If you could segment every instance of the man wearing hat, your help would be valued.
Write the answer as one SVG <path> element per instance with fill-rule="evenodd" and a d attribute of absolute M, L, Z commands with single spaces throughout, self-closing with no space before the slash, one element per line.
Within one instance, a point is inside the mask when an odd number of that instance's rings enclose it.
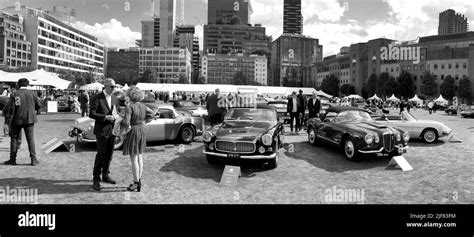
<path fill-rule="evenodd" d="M 302 130 L 302 127 L 305 123 L 305 113 L 307 105 L 306 99 L 304 95 L 303 94 L 303 89 L 302 91 L 300 88 L 298 97 L 299 103 L 298 109 L 299 123 L 299 127 L 296 128 L 298 132 Z"/>

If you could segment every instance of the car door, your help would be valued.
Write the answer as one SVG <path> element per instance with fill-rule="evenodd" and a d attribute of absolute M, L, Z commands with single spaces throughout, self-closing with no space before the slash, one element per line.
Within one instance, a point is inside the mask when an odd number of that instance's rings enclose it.
<path fill-rule="evenodd" d="M 160 141 L 164 140 L 173 139 L 176 137 L 176 132 L 174 132 L 175 123 L 175 119 L 176 115 L 174 114 L 173 110 L 165 108 L 159 108 L 154 120 L 146 125 L 147 133 L 147 141 Z"/>
<path fill-rule="evenodd" d="M 333 137 L 333 131 L 332 127 L 334 124 L 334 119 L 336 118 L 337 114 L 338 113 L 330 112 L 328 113 L 327 113 L 323 121 L 321 122 L 319 128 L 318 126 L 318 131 L 317 136 L 322 139 L 327 141 L 334 142 Z"/>

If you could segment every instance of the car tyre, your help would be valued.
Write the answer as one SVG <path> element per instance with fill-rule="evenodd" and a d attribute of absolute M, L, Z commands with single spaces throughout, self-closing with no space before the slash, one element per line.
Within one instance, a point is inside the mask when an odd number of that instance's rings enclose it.
<path fill-rule="evenodd" d="M 180 141 L 186 144 L 189 144 L 193 142 L 195 135 L 194 129 L 190 126 L 186 126 L 180 129 L 179 135 Z"/>
<path fill-rule="evenodd" d="M 317 138 L 316 139 L 317 133 L 317 132 L 314 127 L 311 127 L 308 131 L 308 140 L 310 144 L 314 146 L 318 145 Z"/>
<path fill-rule="evenodd" d="M 434 143 L 438 141 L 438 135 L 437 131 L 431 128 L 428 128 L 423 131 L 421 136 L 423 141 L 426 143 Z"/>
<path fill-rule="evenodd" d="M 360 155 L 356 149 L 355 146 L 354 141 L 350 138 L 346 138 L 343 143 L 343 153 L 346 159 L 352 162 L 355 162 L 359 160 L 360 159 Z"/>

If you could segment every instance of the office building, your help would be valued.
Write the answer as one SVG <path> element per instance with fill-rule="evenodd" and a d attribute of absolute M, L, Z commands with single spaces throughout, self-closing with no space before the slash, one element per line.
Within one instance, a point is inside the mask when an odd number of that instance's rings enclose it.
<path fill-rule="evenodd" d="M 14 68 L 30 66 L 31 64 L 31 43 L 26 39 L 26 35 L 24 32 L 24 19 L 18 15 L 11 15 L 0 11 L 0 67 L 10 67 Z"/>
<path fill-rule="evenodd" d="M 160 4 L 159 31 L 159 47 L 173 47 L 176 27 L 176 0 L 160 0 Z M 155 27 L 155 31 L 157 30 Z"/>
<path fill-rule="evenodd" d="M 139 51 L 139 72 L 140 76 L 148 70 L 150 70 L 156 80 L 157 83 L 179 83 L 180 81 L 186 83 L 191 83 L 192 64 L 192 54 L 185 48 L 175 48 L 155 47 L 153 48 L 141 48 Z"/>
<path fill-rule="evenodd" d="M 152 20 L 141 21 L 142 28 L 141 31 L 142 35 L 142 39 L 139 41 L 137 41 L 137 46 L 140 47 L 156 47 L 160 46 L 160 18 L 155 18 Z"/>
<path fill-rule="evenodd" d="M 24 30 L 27 40 L 31 42 L 31 63 L 33 67 L 51 72 L 56 72 L 61 69 L 70 70 L 78 72 L 91 72 L 99 76 L 103 76 L 104 62 L 104 46 L 98 42 L 97 38 L 79 30 L 51 16 L 43 11 L 22 6 L 19 12 L 13 7 L 9 7 L 4 11 L 17 13 L 24 18 Z"/>
<path fill-rule="evenodd" d="M 202 66 L 201 64 L 202 70 L 201 75 L 206 78 L 206 84 L 235 84 L 235 76 L 239 73 L 243 73 L 248 85 L 254 84 L 267 85 L 267 60 L 266 56 L 238 54 L 229 55 L 215 54 L 207 54 L 201 58 Z"/>
<path fill-rule="evenodd" d="M 284 4 L 283 29 L 283 33 L 286 34 L 302 34 L 303 32 L 303 20 L 301 0 L 284 0 Z"/>
<path fill-rule="evenodd" d="M 301 35 L 289 34 L 284 34 L 272 43 L 271 50 L 272 57 L 271 66 L 272 79 L 271 84 L 273 86 L 311 86 L 313 83 L 314 75 L 310 75 L 315 71 L 311 69 L 316 66 L 317 63 L 322 62 L 323 46 L 319 44 L 319 40 L 317 39 Z"/>
<path fill-rule="evenodd" d="M 265 28 L 258 24 L 254 26 L 242 25 L 204 25 L 204 53 L 222 54 L 235 53 L 254 54 L 259 51 L 268 51 L 271 39 L 265 35 Z"/>
<path fill-rule="evenodd" d="M 463 33 L 468 31 L 468 23 L 467 19 L 464 15 L 456 13 L 453 9 L 449 9 L 445 11 L 444 11 L 439 14 L 439 22 L 438 35 L 445 35 L 450 34 Z"/>
<path fill-rule="evenodd" d="M 210 25 L 217 24 L 221 25 L 234 24 L 240 24 L 245 25 L 250 24 L 250 20 L 252 12 L 253 12 L 252 7 L 250 0 L 208 0 L 208 24 Z"/>

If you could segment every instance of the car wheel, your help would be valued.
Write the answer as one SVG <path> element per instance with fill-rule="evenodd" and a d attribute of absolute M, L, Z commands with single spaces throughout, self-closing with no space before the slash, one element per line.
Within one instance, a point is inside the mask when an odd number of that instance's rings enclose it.
<path fill-rule="evenodd" d="M 356 149 L 353 140 L 350 138 L 348 138 L 344 140 L 343 151 L 344 155 L 346 158 L 348 160 L 352 162 L 356 161 L 359 159 L 359 155 Z"/>
<path fill-rule="evenodd" d="M 309 141 L 311 145 L 316 146 L 317 144 L 317 139 L 316 137 L 317 133 L 314 127 L 311 127 L 308 132 L 308 141 Z"/>
<path fill-rule="evenodd" d="M 268 162 L 268 166 L 270 169 L 274 169 L 278 167 L 279 151 L 276 152 L 276 157 L 274 159 L 270 159 Z"/>
<path fill-rule="evenodd" d="M 422 138 L 424 142 L 429 143 L 435 143 L 438 139 L 438 134 L 436 130 L 429 128 L 430 129 L 425 129 L 422 134 Z"/>
<path fill-rule="evenodd" d="M 179 134 L 180 140 L 182 142 L 186 144 L 193 142 L 195 134 L 193 128 L 190 126 L 186 126 L 182 128 Z"/>
<path fill-rule="evenodd" d="M 122 148 L 124 141 L 124 136 L 117 136 L 115 137 L 114 146 L 114 150 L 120 150 Z"/>
<path fill-rule="evenodd" d="M 207 155 L 206 156 L 207 162 L 212 165 L 218 164 L 219 162 L 219 161 L 218 157 Z"/>

